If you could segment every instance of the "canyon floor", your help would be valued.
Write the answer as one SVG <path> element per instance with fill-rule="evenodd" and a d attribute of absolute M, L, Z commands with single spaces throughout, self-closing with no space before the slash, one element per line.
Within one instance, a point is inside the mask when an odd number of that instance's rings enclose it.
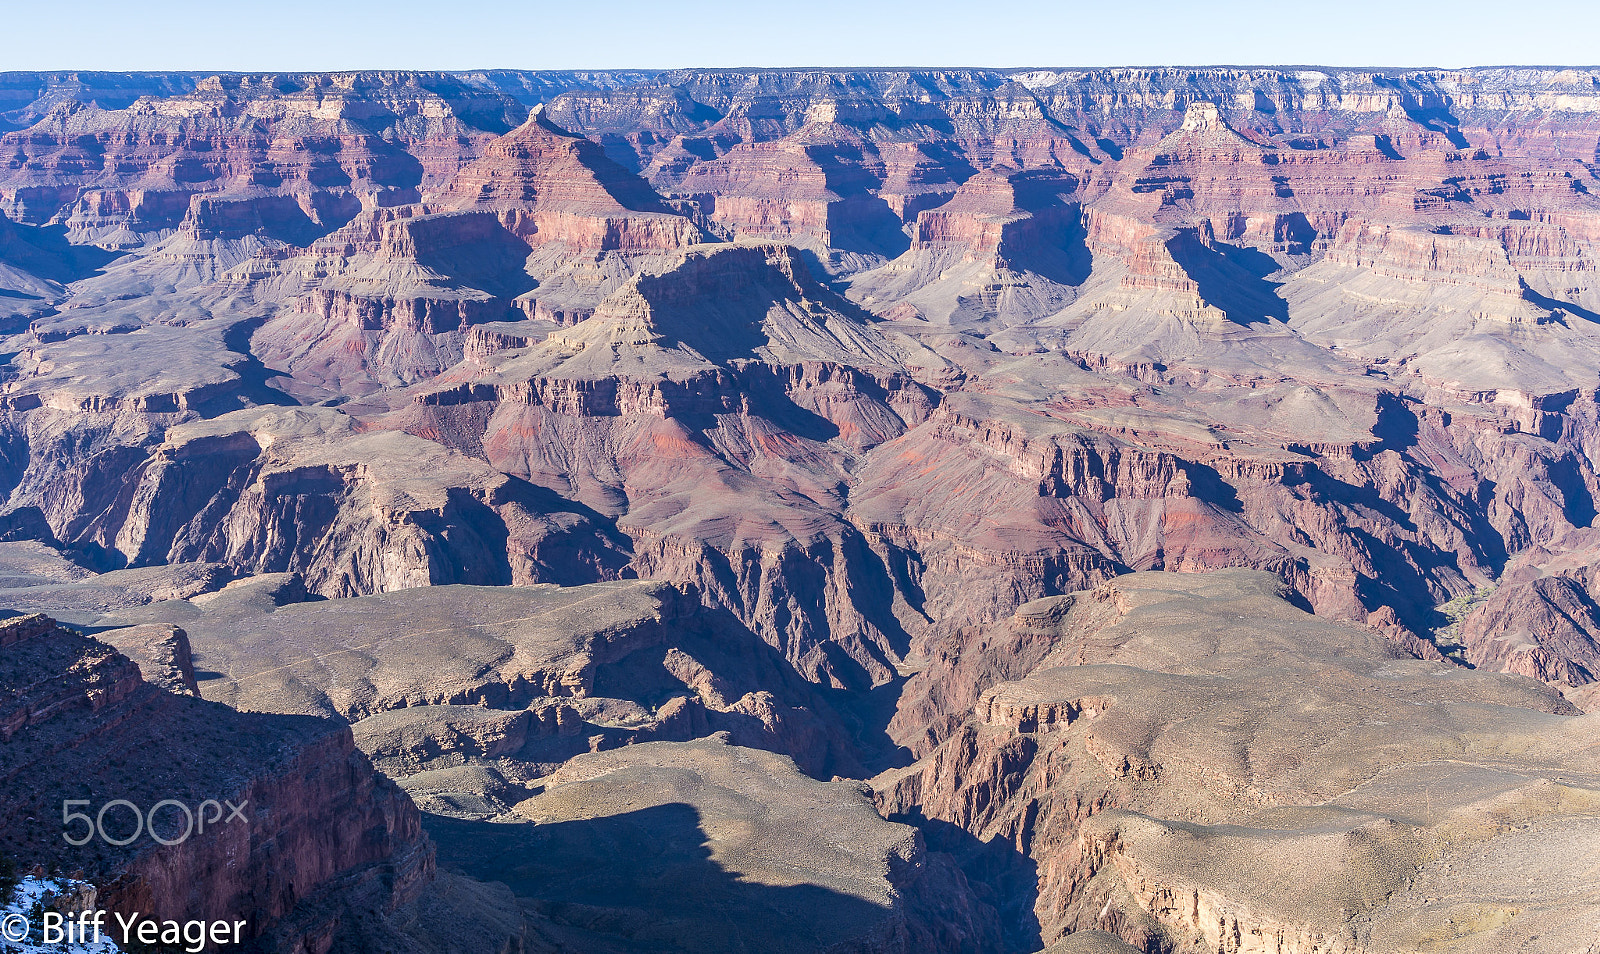
<path fill-rule="evenodd" d="M 845 952 L 1351 954 L 1587 951 L 1600 942 L 1600 232 L 1600 71 L 1577 69 L 737 70 L 283 74 L 0 73 L 0 859 L 58 907 L 247 921 L 243 950 L 265 952 Z M 198 805 L 250 803 L 250 819 L 176 837 L 172 812 L 135 837 L 62 838 L 60 804 Z"/>

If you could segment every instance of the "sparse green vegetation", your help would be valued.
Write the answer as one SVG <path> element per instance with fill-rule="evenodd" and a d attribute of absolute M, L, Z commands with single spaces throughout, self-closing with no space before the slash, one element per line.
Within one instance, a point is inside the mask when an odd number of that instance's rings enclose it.
<path fill-rule="evenodd" d="M 1436 612 L 1449 622 L 1433 630 L 1433 641 L 1440 651 L 1453 660 L 1462 664 L 1466 664 L 1465 648 L 1459 641 L 1458 634 L 1462 621 L 1495 591 L 1497 583 L 1489 583 L 1475 589 L 1472 593 L 1460 596 L 1436 606 Z"/>

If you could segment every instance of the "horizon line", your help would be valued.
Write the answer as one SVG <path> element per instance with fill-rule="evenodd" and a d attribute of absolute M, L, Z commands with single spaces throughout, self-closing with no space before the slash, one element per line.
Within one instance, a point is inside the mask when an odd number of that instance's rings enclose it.
<path fill-rule="evenodd" d="M 332 75 L 370 73 L 418 73 L 461 74 L 494 72 L 560 74 L 583 73 L 750 72 L 822 72 L 835 73 L 873 71 L 963 71 L 1009 73 L 1033 71 L 1088 72 L 1128 70 L 1254 70 L 1282 72 L 1292 70 L 1329 70 L 1353 72 L 1462 72 L 1511 69 L 1600 71 L 1600 64 L 1483 63 L 1464 66 L 1414 65 L 1339 65 L 1312 63 L 1132 63 L 1102 66 L 1044 65 L 990 66 L 955 65 L 781 66 L 631 66 L 551 68 L 506 66 L 456 67 L 423 67 L 379 66 L 319 69 L 232 69 L 176 68 L 104 69 L 84 67 L 65 67 L 45 69 L 0 70 L 0 76 L 50 75 L 63 74 L 222 76 L 282 75 Z"/>

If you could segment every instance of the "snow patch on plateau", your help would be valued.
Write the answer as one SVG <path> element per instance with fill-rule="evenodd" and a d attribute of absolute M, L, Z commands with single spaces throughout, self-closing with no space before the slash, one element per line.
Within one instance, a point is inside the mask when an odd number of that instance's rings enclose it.
<path fill-rule="evenodd" d="M 1059 72 L 1043 70 L 1038 70 L 1014 75 L 1012 79 L 1031 90 L 1043 89 L 1055 86 L 1062 82 L 1064 75 Z"/>

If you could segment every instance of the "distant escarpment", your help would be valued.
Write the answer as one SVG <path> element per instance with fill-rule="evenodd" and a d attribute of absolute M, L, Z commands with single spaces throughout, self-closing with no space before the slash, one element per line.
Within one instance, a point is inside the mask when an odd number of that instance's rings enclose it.
<path fill-rule="evenodd" d="M 21 158 L 3 176 L 6 284 L 18 295 L 1 424 L 8 532 L 66 544 L 102 568 L 195 560 L 226 563 L 238 573 L 301 572 L 315 593 L 344 596 L 439 582 L 585 582 L 633 574 L 680 581 L 739 617 L 820 682 L 881 685 L 1026 602 L 1131 570 L 1251 566 L 1276 572 L 1317 612 L 1378 626 L 1415 654 L 1433 656 L 1444 605 L 1491 583 L 1519 554 L 1588 528 L 1596 507 L 1597 206 L 1588 73 L 1273 71 L 861 71 L 631 74 L 352 74 L 268 77 L 16 77 L 10 133 Z M 244 407 L 321 403 L 318 463 L 260 463 L 200 477 L 190 433 Z M 1512 664 L 1510 650 L 1483 656 L 1571 683 L 1583 677 L 1558 661 Z M 1512 105 L 1543 117 L 1538 135 L 1494 117 Z M 399 430 L 458 452 L 446 456 L 372 432 Z M 433 490 L 384 489 L 421 466 Z M 309 456 L 301 438 L 256 456 Z M 1593 635 L 1576 605 L 1559 625 Z"/>

